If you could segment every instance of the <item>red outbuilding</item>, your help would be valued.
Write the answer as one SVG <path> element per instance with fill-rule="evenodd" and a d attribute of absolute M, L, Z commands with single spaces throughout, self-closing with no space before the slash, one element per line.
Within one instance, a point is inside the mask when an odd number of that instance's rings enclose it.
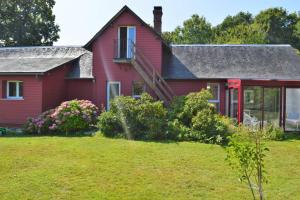
<path fill-rule="evenodd" d="M 118 95 L 127 95 L 138 98 L 141 93 L 145 91 L 169 104 L 174 96 L 184 95 L 209 87 L 214 97 L 209 101 L 214 104 L 219 112 L 246 124 L 263 126 L 271 123 L 277 126 L 281 126 L 288 130 L 298 130 L 300 123 L 300 58 L 295 50 L 289 45 L 213 45 L 193 44 L 189 45 L 177 44 L 167 44 L 161 36 L 162 7 L 154 7 L 154 28 L 151 27 L 125 5 L 84 47 L 30 47 L 0 48 L 0 122 L 1 126 L 18 126 L 24 123 L 28 117 L 34 117 L 44 111 L 55 107 L 63 101 L 73 99 L 89 99 L 98 106 L 104 105 L 109 110 L 109 101 Z"/>

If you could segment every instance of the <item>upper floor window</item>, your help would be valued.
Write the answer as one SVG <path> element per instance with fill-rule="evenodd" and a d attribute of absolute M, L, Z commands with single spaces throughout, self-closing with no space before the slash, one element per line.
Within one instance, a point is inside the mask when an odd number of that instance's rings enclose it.
<path fill-rule="evenodd" d="M 208 101 L 211 103 L 215 105 L 217 111 L 219 112 L 220 108 L 220 84 L 218 83 L 208 83 L 207 85 L 207 89 L 209 89 L 212 94 L 213 98 Z"/>
<path fill-rule="evenodd" d="M 134 45 L 136 41 L 136 27 L 132 26 L 121 26 L 123 27 L 119 27 L 118 34 L 118 58 L 132 58 L 134 53 Z"/>
<path fill-rule="evenodd" d="M 22 99 L 23 97 L 23 82 L 21 81 L 7 81 L 7 98 L 10 99 Z"/>

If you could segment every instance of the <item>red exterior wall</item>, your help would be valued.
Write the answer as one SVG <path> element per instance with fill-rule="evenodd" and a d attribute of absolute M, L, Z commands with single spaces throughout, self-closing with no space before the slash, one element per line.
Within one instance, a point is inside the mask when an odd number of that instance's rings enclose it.
<path fill-rule="evenodd" d="M 49 109 L 53 108 L 57 106 L 62 102 L 66 100 L 67 96 L 67 81 L 65 78 L 68 73 L 70 70 L 71 64 L 66 64 L 62 66 L 48 72 L 43 76 L 43 90 L 42 95 L 43 93 L 42 106 L 42 110 L 45 111 Z"/>
<path fill-rule="evenodd" d="M 132 95 L 132 81 L 137 80 L 142 80 L 142 79 L 131 65 L 127 64 L 118 64 L 113 62 L 113 59 L 115 50 L 114 43 L 118 37 L 118 27 L 130 25 L 131 26 L 136 26 L 136 44 L 138 48 L 142 50 L 147 57 L 158 70 L 161 71 L 162 55 L 162 43 L 160 39 L 146 27 L 141 24 L 141 22 L 132 15 L 126 12 L 124 12 L 112 23 L 92 45 L 93 57 L 93 69 L 94 75 L 96 79 L 94 93 L 95 101 L 96 105 L 100 106 L 101 104 L 106 105 L 106 93 L 107 81 L 121 81 L 121 94 L 126 95 Z"/>
<path fill-rule="evenodd" d="M 225 114 L 225 98 L 226 100 L 225 87 L 226 81 L 214 80 L 167 80 L 167 82 L 173 91 L 176 96 L 179 96 L 186 95 L 191 92 L 197 92 L 201 90 L 202 89 L 206 89 L 207 87 L 207 83 L 220 83 L 220 112 L 223 114 Z"/>
<path fill-rule="evenodd" d="M 73 79 L 75 80 L 72 79 L 68 80 L 67 81 L 67 100 L 79 99 L 80 100 L 89 100 L 93 102 L 94 102 L 94 95 L 93 97 L 95 82 L 94 84 L 93 80 L 87 79 L 77 79 L 79 80 Z"/>
<path fill-rule="evenodd" d="M 0 76 L 0 92 L 1 96 L 0 101 L 0 125 L 21 125 L 26 121 L 28 117 L 32 117 L 36 116 L 42 112 L 42 81 L 41 77 L 29 76 Z M 2 95 L 2 80 L 14 80 L 23 81 L 23 92 L 24 100 L 12 100 L 4 99 Z"/>

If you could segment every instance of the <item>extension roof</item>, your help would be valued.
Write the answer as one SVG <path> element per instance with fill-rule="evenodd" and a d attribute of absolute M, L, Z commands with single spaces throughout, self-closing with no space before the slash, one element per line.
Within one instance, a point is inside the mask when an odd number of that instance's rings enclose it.
<path fill-rule="evenodd" d="M 92 53 L 80 47 L 50 47 L 16 47 L 0 48 L 0 74 L 42 74 L 53 69 L 62 65 L 69 62 L 74 62 L 74 66 L 68 78 L 92 78 Z"/>
<path fill-rule="evenodd" d="M 170 52 L 164 54 L 163 71 L 163 76 L 167 79 L 235 79 L 233 78 L 252 80 L 250 79 L 263 80 L 300 80 L 300 56 L 298 55 L 296 50 L 289 45 L 170 45 Z"/>

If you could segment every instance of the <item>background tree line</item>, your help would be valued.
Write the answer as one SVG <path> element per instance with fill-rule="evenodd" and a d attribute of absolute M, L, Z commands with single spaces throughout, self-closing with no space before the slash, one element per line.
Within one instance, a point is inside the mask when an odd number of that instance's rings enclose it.
<path fill-rule="evenodd" d="M 300 16 L 296 13 L 289 13 L 285 8 L 270 8 L 260 12 L 260 13 L 255 16 L 248 12 L 240 12 L 233 16 L 227 16 L 222 23 L 216 26 L 212 26 L 206 19 L 205 17 L 195 14 L 185 21 L 184 21 L 183 26 L 176 27 L 174 31 L 168 32 L 164 32 L 163 36 L 166 41 L 170 43 L 191 44 L 208 44 L 212 43 L 217 44 L 290 44 L 295 48 L 300 49 Z"/>

